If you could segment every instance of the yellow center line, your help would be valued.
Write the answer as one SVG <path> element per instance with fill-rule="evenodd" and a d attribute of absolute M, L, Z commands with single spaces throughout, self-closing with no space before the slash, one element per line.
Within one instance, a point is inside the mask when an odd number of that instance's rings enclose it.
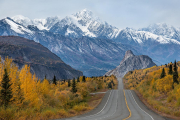
<path fill-rule="evenodd" d="M 124 89 L 123 90 L 125 99 L 126 105 L 129 111 L 129 113 L 130 113 L 128 117 L 123 119 L 124 120 L 126 120 L 131 117 L 131 111 L 127 103 L 126 97 Z"/>

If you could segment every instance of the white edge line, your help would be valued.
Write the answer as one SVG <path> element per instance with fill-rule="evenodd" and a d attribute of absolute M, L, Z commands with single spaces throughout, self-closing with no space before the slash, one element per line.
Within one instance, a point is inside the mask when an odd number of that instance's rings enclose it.
<path fill-rule="evenodd" d="M 135 102 L 139 108 L 149 116 L 150 116 L 152 120 L 154 120 L 153 117 L 143 110 L 137 103 L 133 95 L 132 94 L 131 90 L 130 92 Z"/>
<path fill-rule="evenodd" d="M 82 118 L 87 118 L 98 114 L 104 110 L 108 102 L 111 95 L 112 91 L 110 93 L 109 97 L 108 97 L 108 100 L 106 102 L 105 106 L 102 109 L 101 111 L 98 112 L 98 113 L 92 115 L 89 115 L 90 116 L 82 117 Z M 81 117 L 80 118 L 81 118 Z"/>
<path fill-rule="evenodd" d="M 118 101 L 118 96 L 117 94 L 117 99 L 116 108 L 115 112 L 109 116 L 103 117 L 103 119 L 109 117 L 113 116 L 116 112 L 117 111 Z M 101 117 L 100 119 L 102 119 Z"/>

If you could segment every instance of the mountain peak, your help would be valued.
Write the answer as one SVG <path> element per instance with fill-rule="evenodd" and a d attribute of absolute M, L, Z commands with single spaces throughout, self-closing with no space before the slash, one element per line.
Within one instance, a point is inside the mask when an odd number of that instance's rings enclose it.
<path fill-rule="evenodd" d="M 121 62 L 120 65 L 115 68 L 116 69 L 111 70 L 104 75 L 110 76 L 111 75 L 115 75 L 117 77 L 124 77 L 125 74 L 130 71 L 137 69 L 142 69 L 151 67 L 156 65 L 152 60 L 151 58 L 145 55 L 136 56 L 131 52 L 133 51 L 129 50 L 128 51 L 127 50 L 124 58 Z M 132 57 L 129 59 L 127 58 Z"/>
<path fill-rule="evenodd" d="M 91 13 L 93 12 L 87 9 L 84 9 L 80 11 L 74 14 L 72 14 L 78 18 L 89 18 L 90 19 L 94 17 L 93 13 Z"/>
<path fill-rule="evenodd" d="M 125 56 L 134 56 L 133 52 L 131 50 L 127 50 L 129 51 L 126 51 Z"/>
<path fill-rule="evenodd" d="M 123 59 L 120 63 L 120 64 L 127 60 L 129 57 L 135 56 L 131 50 L 128 50 L 128 52 L 127 50 Z"/>

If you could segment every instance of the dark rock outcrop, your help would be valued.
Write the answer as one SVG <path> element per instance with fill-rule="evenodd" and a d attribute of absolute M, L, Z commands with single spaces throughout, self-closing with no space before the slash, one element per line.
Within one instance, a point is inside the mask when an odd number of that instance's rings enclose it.
<path fill-rule="evenodd" d="M 109 76 L 111 75 L 115 75 L 117 77 L 124 77 L 125 74 L 130 71 L 137 69 L 142 69 L 154 66 L 156 65 L 152 60 L 151 58 L 145 55 L 136 56 L 131 52 L 133 51 L 129 50 L 127 51 L 126 52 L 126 53 L 122 61 L 121 61 L 119 66 L 118 66 L 114 69 L 106 73 L 105 75 Z"/>
<path fill-rule="evenodd" d="M 27 64 L 31 66 L 31 72 L 36 74 L 36 75 L 39 79 L 43 79 L 45 76 L 46 74 L 47 79 L 53 79 L 54 74 L 55 75 L 57 79 L 71 79 L 82 75 L 84 74 L 80 71 L 74 69 L 70 66 L 64 63 L 60 58 L 45 47 L 40 44 L 33 41 L 34 40 L 29 40 L 21 37 L 13 36 L 0 36 L 0 55 L 2 59 L 6 59 L 4 58 L 8 56 L 8 57 L 13 59 L 13 63 L 14 61 L 19 67 L 20 68 L 24 66 L 24 64 Z"/>

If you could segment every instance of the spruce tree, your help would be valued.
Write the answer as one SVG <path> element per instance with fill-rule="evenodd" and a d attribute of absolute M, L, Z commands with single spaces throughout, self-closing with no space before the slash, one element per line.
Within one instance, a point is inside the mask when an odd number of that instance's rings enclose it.
<path fill-rule="evenodd" d="M 160 78 L 164 78 L 166 75 L 164 68 L 163 67 L 162 72 Z"/>
<path fill-rule="evenodd" d="M 170 62 L 168 74 L 172 75 L 173 73 L 172 68 L 172 64 Z"/>
<path fill-rule="evenodd" d="M 79 77 L 77 78 L 77 82 L 80 82 Z"/>
<path fill-rule="evenodd" d="M 108 88 L 111 88 L 112 90 L 112 85 L 110 81 L 108 84 Z"/>
<path fill-rule="evenodd" d="M 6 109 L 8 105 L 11 100 L 11 99 L 13 96 L 12 95 L 12 91 L 11 87 L 12 83 L 11 85 L 10 82 L 9 76 L 5 67 L 4 72 L 3 78 L 1 84 L 1 88 L 2 88 L 0 92 L 1 102 L 1 106 L 2 104 L 5 108 Z"/>
<path fill-rule="evenodd" d="M 82 81 L 85 82 L 86 82 L 85 76 L 84 75 Z"/>
<path fill-rule="evenodd" d="M 76 86 L 76 82 L 74 77 L 73 79 L 72 86 L 72 92 L 75 93 L 77 92 Z"/>
<path fill-rule="evenodd" d="M 71 83 L 69 79 L 68 81 L 68 87 L 72 86 L 71 85 Z"/>
<path fill-rule="evenodd" d="M 178 79 L 178 75 L 177 68 L 176 61 L 175 59 L 174 66 L 173 79 L 173 83 L 175 83 L 179 84 Z"/>
<path fill-rule="evenodd" d="M 53 83 L 53 84 L 57 85 L 57 83 L 56 76 L 54 74 Z"/>

